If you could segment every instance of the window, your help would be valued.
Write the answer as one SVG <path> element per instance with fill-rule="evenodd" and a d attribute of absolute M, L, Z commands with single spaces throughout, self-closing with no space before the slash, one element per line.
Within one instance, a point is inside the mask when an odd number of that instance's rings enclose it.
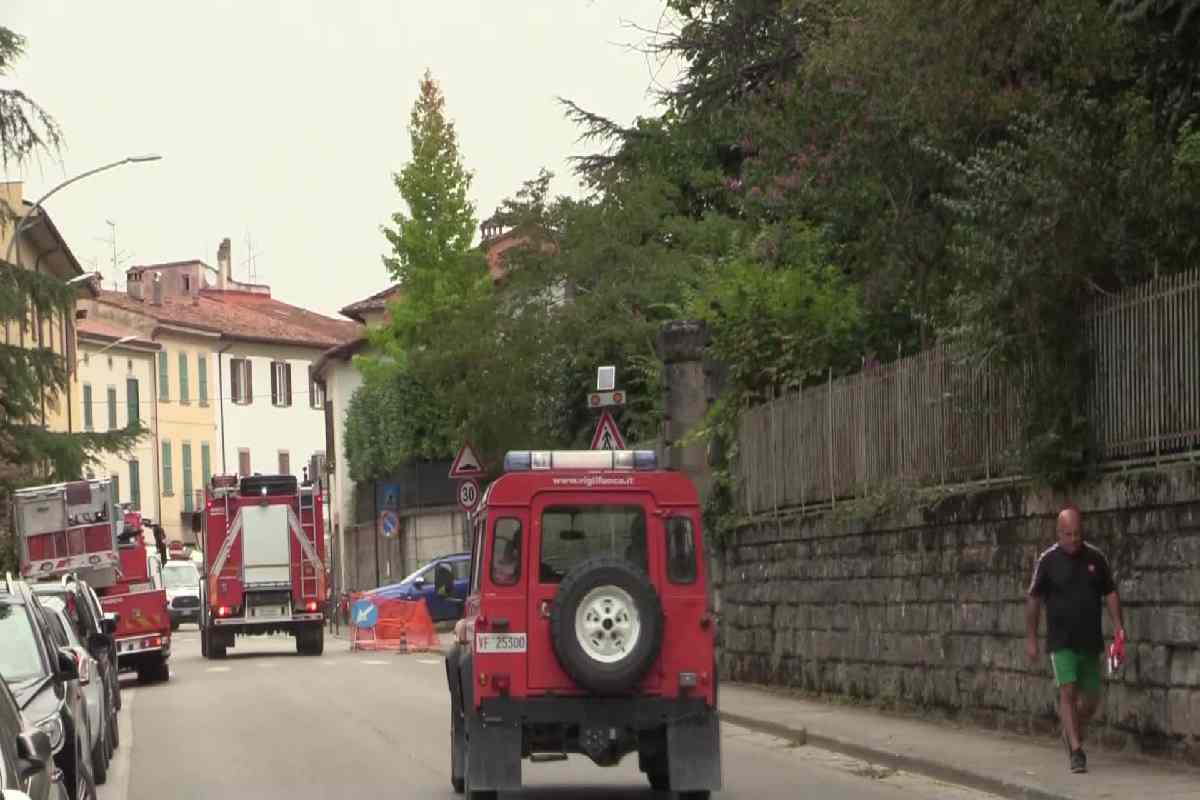
<path fill-rule="evenodd" d="M 129 464 L 130 502 L 133 510 L 140 510 L 140 465 L 137 459 L 130 459 Z"/>
<path fill-rule="evenodd" d="M 481 570 L 483 543 L 483 530 L 484 532 L 483 519 L 476 522 L 473 536 L 472 559 L 470 593 L 477 594 L 480 588 L 482 568 Z"/>
<path fill-rule="evenodd" d="M 457 560 L 449 562 L 452 569 L 455 581 L 468 581 L 470 577 L 470 571 L 471 565 L 468 559 L 461 558 Z"/>
<path fill-rule="evenodd" d="M 290 460 L 290 455 L 288 451 L 278 451 L 278 459 L 279 475 L 291 475 Z"/>
<path fill-rule="evenodd" d="M 314 409 L 320 409 L 324 407 L 325 403 L 325 390 L 324 386 L 317 382 L 311 363 L 308 367 L 309 395 L 309 399 L 310 407 Z"/>
<path fill-rule="evenodd" d="M 180 352 L 178 356 L 178 363 L 180 390 L 179 401 L 185 404 L 190 403 L 189 374 L 188 356 L 186 352 Z"/>
<path fill-rule="evenodd" d="M 132 427 L 140 423 L 140 393 L 139 382 L 137 378 L 129 378 L 127 381 L 127 426 Z"/>
<path fill-rule="evenodd" d="M 521 526 L 518 520 L 510 518 L 501 518 L 495 522 L 493 537 L 491 569 L 491 581 L 498 586 L 513 586 L 519 581 L 521 562 Z"/>
<path fill-rule="evenodd" d="M 120 477 L 116 474 L 112 474 L 111 479 L 114 502 L 119 505 L 121 501 L 120 486 Z"/>
<path fill-rule="evenodd" d="M 107 388 L 107 401 L 108 431 L 116 430 L 118 426 L 117 401 L 117 391 L 115 387 L 111 386 Z"/>
<path fill-rule="evenodd" d="M 271 364 L 272 375 L 271 388 L 272 403 L 278 407 L 288 407 L 292 405 L 291 377 L 291 364 L 274 360 Z"/>
<path fill-rule="evenodd" d="M 167 440 L 163 440 L 161 444 L 162 484 L 161 491 L 164 496 L 173 496 L 173 480 L 171 443 Z"/>
<path fill-rule="evenodd" d="M 197 398 L 200 406 L 208 406 L 208 400 L 207 359 L 207 354 L 202 352 L 198 354 L 197 363 Z"/>
<path fill-rule="evenodd" d="M 92 386 L 85 383 L 82 388 L 83 418 L 84 431 L 91 431 L 94 429 L 93 422 L 93 409 Z"/>
<path fill-rule="evenodd" d="M 692 520 L 687 517 L 677 516 L 668 518 L 666 527 L 667 549 L 667 571 L 669 580 L 676 584 L 693 584 L 697 577 L 697 555 Z"/>
<path fill-rule="evenodd" d="M 194 505 L 192 462 L 192 451 L 190 442 L 183 442 L 181 445 L 181 462 L 183 489 L 183 512 L 191 512 L 195 510 Z"/>
<path fill-rule="evenodd" d="M 250 451 L 245 448 L 240 448 L 238 452 L 239 474 L 243 476 L 250 475 L 251 473 L 251 464 Z"/>
<path fill-rule="evenodd" d="M 212 475 L 211 470 L 211 455 L 209 443 L 205 442 L 201 444 L 201 462 L 203 487 L 209 487 Z"/>
<path fill-rule="evenodd" d="M 605 555 L 621 558 L 643 569 L 647 569 L 646 523 L 644 510 L 639 506 L 592 505 L 588 506 L 551 506 L 543 512 L 539 580 L 543 583 L 558 583 L 574 567 L 588 558 Z"/>
<path fill-rule="evenodd" d="M 230 377 L 231 397 L 233 402 L 239 404 L 251 404 L 253 399 L 252 363 L 248 358 L 231 358 L 230 363 Z"/>
<path fill-rule="evenodd" d="M 159 401 L 168 402 L 170 398 L 169 388 L 168 359 L 168 353 L 164 350 L 158 354 L 158 369 Z"/>
<path fill-rule="evenodd" d="M 190 293 L 190 276 L 184 275 L 182 278 L 182 285 L 184 293 Z"/>

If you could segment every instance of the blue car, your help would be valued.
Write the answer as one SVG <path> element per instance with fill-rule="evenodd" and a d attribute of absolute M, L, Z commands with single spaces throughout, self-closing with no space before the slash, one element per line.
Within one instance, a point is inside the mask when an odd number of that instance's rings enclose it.
<path fill-rule="evenodd" d="M 398 583 L 381 586 L 365 594 L 383 599 L 425 600 L 433 622 L 452 621 L 461 618 L 466 597 L 468 593 L 471 564 L 470 553 L 458 553 L 440 557 L 429 562 Z M 437 590 L 442 584 L 446 587 L 445 591 Z"/>

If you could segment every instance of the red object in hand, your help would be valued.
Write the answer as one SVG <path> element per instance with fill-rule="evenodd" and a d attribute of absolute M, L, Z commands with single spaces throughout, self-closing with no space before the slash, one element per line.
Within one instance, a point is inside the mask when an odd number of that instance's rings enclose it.
<path fill-rule="evenodd" d="M 1110 675 L 1114 675 L 1123 667 L 1126 655 L 1125 650 L 1126 638 L 1124 630 L 1118 630 L 1115 635 L 1114 640 L 1108 651 L 1108 663 Z"/>

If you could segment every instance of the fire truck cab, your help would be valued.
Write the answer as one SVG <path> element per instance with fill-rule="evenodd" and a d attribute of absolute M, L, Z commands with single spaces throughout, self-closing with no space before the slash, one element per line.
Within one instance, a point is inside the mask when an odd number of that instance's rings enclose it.
<path fill-rule="evenodd" d="M 464 617 L 456 628 L 457 643 L 445 657 L 451 705 L 451 785 L 475 800 L 522 788 L 522 763 L 561 760 L 579 753 L 601 766 L 612 766 L 634 753 L 653 790 L 706 799 L 722 783 L 718 713 L 714 615 L 708 605 L 700 506 L 695 488 L 684 474 L 658 468 L 654 451 L 512 451 L 505 457 L 505 473 L 489 486 L 474 516 L 471 581 Z"/>
<path fill-rule="evenodd" d="M 300 654 L 319 655 L 323 652 L 325 583 L 324 540 L 320 490 L 289 475 L 215 475 L 207 489 L 205 508 L 200 517 L 199 543 L 203 552 L 200 593 L 201 650 L 206 658 L 223 658 L 238 636 L 286 633 L 294 636 Z"/>

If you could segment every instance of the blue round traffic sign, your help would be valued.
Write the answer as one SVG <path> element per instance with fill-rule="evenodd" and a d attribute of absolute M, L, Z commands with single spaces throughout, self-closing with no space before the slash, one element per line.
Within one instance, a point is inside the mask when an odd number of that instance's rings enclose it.
<path fill-rule="evenodd" d="M 352 607 L 351 612 L 352 623 L 357 627 L 361 629 L 367 629 L 374 628 L 378 621 L 378 609 L 370 599 L 359 599 Z"/>
<path fill-rule="evenodd" d="M 399 527 L 399 519 L 397 513 L 391 510 L 384 510 L 380 516 L 380 526 L 382 535 L 386 538 L 392 538 L 398 533 Z"/>

